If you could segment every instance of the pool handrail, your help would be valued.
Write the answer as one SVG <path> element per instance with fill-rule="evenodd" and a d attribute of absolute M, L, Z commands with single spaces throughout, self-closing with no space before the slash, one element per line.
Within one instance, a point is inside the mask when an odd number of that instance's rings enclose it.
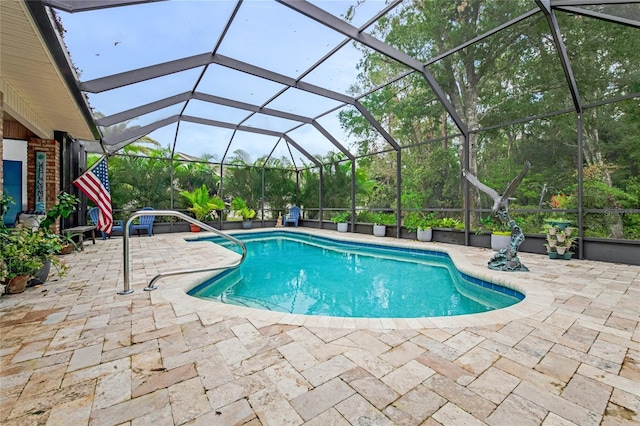
<path fill-rule="evenodd" d="M 169 276 L 192 273 L 215 271 L 216 270 L 229 269 L 237 267 L 245 260 L 247 253 L 245 244 L 241 241 L 211 226 L 199 221 L 180 212 L 169 210 L 153 210 L 154 216 L 174 216 L 212 232 L 240 246 L 242 251 L 241 258 L 236 262 L 231 264 L 215 267 L 206 268 L 177 270 L 162 272 L 151 279 L 148 286 L 143 289 L 147 291 L 155 290 L 157 288 L 154 283 L 161 278 Z M 134 290 L 130 288 L 130 275 L 129 228 L 135 218 L 149 214 L 149 212 L 141 210 L 133 213 L 126 222 L 123 232 L 123 249 L 124 271 L 124 290 L 117 293 L 120 295 L 132 294 Z"/>

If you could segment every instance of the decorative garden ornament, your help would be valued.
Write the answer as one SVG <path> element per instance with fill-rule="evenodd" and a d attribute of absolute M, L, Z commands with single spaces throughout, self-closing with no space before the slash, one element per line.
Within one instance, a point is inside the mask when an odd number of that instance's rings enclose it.
<path fill-rule="evenodd" d="M 502 196 L 495 190 L 480 182 L 473 174 L 463 170 L 463 174 L 466 179 L 480 190 L 491 196 L 494 201 L 492 210 L 494 215 L 501 221 L 509 226 L 512 234 L 509 246 L 500 250 L 489 260 L 488 265 L 489 269 L 508 271 L 528 271 L 528 268 L 521 263 L 517 255 L 517 251 L 519 247 L 525 239 L 524 234 L 521 229 L 513 219 L 511 219 L 508 213 L 508 206 L 509 198 L 515 191 L 530 168 L 530 163 L 526 161 L 524 167 L 521 172 L 507 187 Z"/>

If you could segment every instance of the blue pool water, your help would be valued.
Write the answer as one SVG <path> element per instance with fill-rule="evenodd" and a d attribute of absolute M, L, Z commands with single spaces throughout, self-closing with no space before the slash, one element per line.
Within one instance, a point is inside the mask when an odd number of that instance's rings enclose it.
<path fill-rule="evenodd" d="M 240 267 L 223 273 L 191 290 L 189 294 L 200 298 L 217 300 L 226 303 L 297 314 L 376 318 L 391 317 L 402 318 L 448 316 L 483 312 L 512 305 L 523 299 L 523 295 L 513 290 L 467 276 L 457 271 L 448 255 L 434 252 L 338 241 L 327 238 L 280 231 L 234 235 L 246 244 L 248 255 Z M 238 247 L 218 238 L 210 238 L 211 241 L 237 251 Z"/>

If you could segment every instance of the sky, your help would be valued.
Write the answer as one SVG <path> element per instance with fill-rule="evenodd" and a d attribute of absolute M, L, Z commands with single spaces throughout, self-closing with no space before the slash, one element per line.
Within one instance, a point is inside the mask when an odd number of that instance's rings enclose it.
<path fill-rule="evenodd" d="M 236 4 L 234 1 L 175 0 L 69 14 L 59 11 L 65 31 L 65 40 L 72 60 L 80 73 L 80 81 L 86 81 L 184 57 L 211 52 Z M 345 37 L 276 2 L 263 0 L 245 0 L 217 52 L 222 55 L 258 66 L 296 79 L 333 48 L 343 41 Z M 94 111 L 109 115 L 194 89 L 203 69 L 196 68 L 97 94 L 88 94 L 90 105 Z M 197 91 L 261 106 L 286 86 L 211 63 L 197 86 Z M 361 52 L 350 42 L 301 81 L 345 94 L 356 81 Z M 179 126 L 177 150 L 195 156 L 211 153 L 221 160 L 233 130 L 183 122 Z M 341 103 L 296 89 L 288 89 L 285 93 L 268 104 L 268 108 L 294 113 L 313 118 Z M 192 100 L 188 104 L 184 114 L 237 124 L 249 115 L 248 111 Z M 250 153 L 253 160 L 270 153 L 279 138 L 237 131 L 229 152 L 241 149 Z M 288 134 L 311 154 L 324 154 L 336 148 L 312 126 L 305 125 Z M 257 114 L 241 124 L 281 132 L 295 128 L 300 123 L 262 114 Z M 362 25 L 387 5 L 381 0 L 368 0 L 358 5 L 352 23 L 355 27 Z M 341 129 L 336 111 L 317 121 L 345 146 L 354 141 Z M 142 126 L 180 113 L 185 104 L 178 104 L 135 119 L 129 124 Z M 337 0 L 311 2 L 338 17 L 343 16 L 353 2 Z M 152 132 L 149 136 L 166 146 L 172 145 L 176 136 L 176 123 Z M 273 155 L 278 158 L 289 155 L 285 143 L 280 141 Z M 294 159 L 299 166 L 301 154 L 294 150 Z"/>

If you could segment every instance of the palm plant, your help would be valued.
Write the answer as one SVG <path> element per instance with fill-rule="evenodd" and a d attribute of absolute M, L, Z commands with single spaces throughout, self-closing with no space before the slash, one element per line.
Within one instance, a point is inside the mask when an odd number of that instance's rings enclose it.
<path fill-rule="evenodd" d="M 255 210 L 249 208 L 245 201 L 239 197 L 235 197 L 232 201 L 230 205 L 231 209 L 236 211 L 245 221 L 250 220 L 254 218 L 256 214 Z"/>
<path fill-rule="evenodd" d="M 202 186 L 191 191 L 181 191 L 180 193 L 191 206 L 188 208 L 194 215 L 197 220 L 203 221 L 214 211 L 224 210 L 225 206 L 224 200 L 217 196 L 210 196 L 209 190 L 204 183 Z"/>

